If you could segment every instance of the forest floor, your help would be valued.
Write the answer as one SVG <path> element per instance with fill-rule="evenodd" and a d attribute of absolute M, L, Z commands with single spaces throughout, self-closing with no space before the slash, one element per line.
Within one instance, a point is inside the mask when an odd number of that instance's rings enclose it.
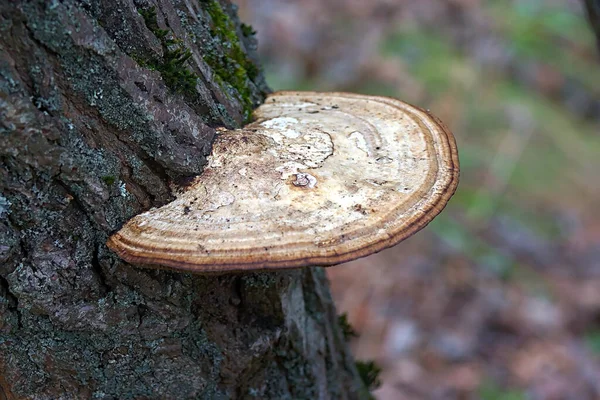
<path fill-rule="evenodd" d="M 392 249 L 328 270 L 337 306 L 360 335 L 350 341 L 357 359 L 374 359 L 382 368 L 380 388 L 373 393 L 379 399 L 594 400 L 600 397 L 600 57 L 578 0 L 371 0 L 306 0 L 291 2 L 272 0 L 239 0 L 241 19 L 255 28 L 268 80 L 273 89 L 341 90 L 392 96 L 429 109 L 450 126 L 458 141 L 462 173 L 459 189 L 445 211 L 427 229 Z"/>

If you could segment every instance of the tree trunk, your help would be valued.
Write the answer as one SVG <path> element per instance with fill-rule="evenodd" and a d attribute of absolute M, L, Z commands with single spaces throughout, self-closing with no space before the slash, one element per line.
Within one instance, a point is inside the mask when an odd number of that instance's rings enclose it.
<path fill-rule="evenodd" d="M 268 89 L 255 61 L 253 31 L 238 21 L 232 4 L 215 0 L 172 0 L 28 1 L 0 1 L 0 399 L 173 398 L 350 399 L 367 397 L 340 329 L 323 269 L 314 268 L 278 273 L 254 273 L 217 276 L 199 276 L 138 268 L 123 262 L 104 246 L 108 236 L 134 215 L 172 200 L 170 188 L 201 172 L 217 126 L 240 127 Z"/>

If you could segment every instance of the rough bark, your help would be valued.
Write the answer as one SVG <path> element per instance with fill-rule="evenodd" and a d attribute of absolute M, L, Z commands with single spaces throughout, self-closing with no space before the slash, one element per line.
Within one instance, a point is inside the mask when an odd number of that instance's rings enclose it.
<path fill-rule="evenodd" d="M 200 276 L 145 269 L 126 264 L 105 247 L 107 237 L 135 214 L 171 200 L 170 188 L 201 172 L 217 126 L 239 127 L 268 90 L 256 65 L 251 28 L 240 25 L 232 5 L 223 0 L 73 1 L 2 1 L 0 9 L 0 399 L 252 398 L 325 399 L 362 398 L 366 395 L 339 327 L 323 269 L 316 268 L 277 273 Z"/>

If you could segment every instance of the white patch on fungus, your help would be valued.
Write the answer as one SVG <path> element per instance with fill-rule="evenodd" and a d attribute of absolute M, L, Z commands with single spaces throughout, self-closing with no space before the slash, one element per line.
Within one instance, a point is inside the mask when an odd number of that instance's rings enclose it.
<path fill-rule="evenodd" d="M 353 140 L 356 147 L 362 151 L 368 154 L 369 154 L 369 150 L 367 144 L 367 143 L 362 133 L 358 131 L 355 131 L 351 133 L 349 137 Z"/>
<path fill-rule="evenodd" d="M 289 127 L 292 126 L 298 126 L 298 121 L 296 118 L 286 117 L 282 117 L 280 118 L 275 118 L 262 122 L 261 125 L 266 128 L 275 130 L 284 136 L 288 138 L 296 138 L 302 135 L 300 131 Z"/>

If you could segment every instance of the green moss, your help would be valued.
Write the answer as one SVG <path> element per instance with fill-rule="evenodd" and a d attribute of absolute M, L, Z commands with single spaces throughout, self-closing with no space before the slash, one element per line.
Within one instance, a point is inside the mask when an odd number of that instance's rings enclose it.
<path fill-rule="evenodd" d="M 143 18 L 147 27 L 153 32 L 157 38 L 161 39 L 165 37 L 169 32 L 168 30 L 164 30 L 159 27 L 157 20 L 157 14 L 156 9 L 154 6 L 148 9 L 138 9 L 138 11 Z"/>
<path fill-rule="evenodd" d="M 381 368 L 376 365 L 374 361 L 357 361 L 356 366 L 359 374 L 365 386 L 371 391 L 377 389 L 381 383 L 379 377 L 381 372 Z"/>
<path fill-rule="evenodd" d="M 117 179 L 113 176 L 104 176 L 101 178 L 104 183 L 108 186 L 109 186 L 113 185 L 116 180 Z"/>
<path fill-rule="evenodd" d="M 148 9 L 138 9 L 138 11 L 143 18 L 147 27 L 159 40 L 163 48 L 163 56 L 161 60 L 135 60 L 141 65 L 159 72 L 164 80 L 167 86 L 176 92 L 192 94 L 195 90 L 197 79 L 197 75 L 184 66 L 192 55 L 191 51 L 185 47 L 182 40 L 174 37 L 172 33 L 168 30 L 162 29 L 158 26 L 156 9 L 154 6 Z"/>
<path fill-rule="evenodd" d="M 218 0 L 200 0 L 202 8 L 206 10 L 210 19 L 210 34 L 218 45 L 208 49 L 203 55 L 205 62 L 213 69 L 215 82 L 221 86 L 226 85 L 236 91 L 242 106 L 245 120 L 250 120 L 253 108 L 252 93 L 249 82 L 256 79 L 260 72 L 259 68 L 249 59 L 243 50 L 236 29 L 235 23 L 222 8 Z M 147 9 L 138 9 L 147 27 L 161 42 L 164 54 L 161 60 L 135 59 L 139 64 L 147 68 L 158 71 L 171 89 L 179 93 L 194 93 L 198 76 L 187 68 L 185 64 L 192 55 L 190 50 L 185 48 L 182 40 L 175 38 L 170 30 L 160 28 L 157 21 L 157 12 L 155 6 Z M 242 24 L 242 34 L 247 37 L 256 33 L 250 26 Z"/>
<path fill-rule="evenodd" d="M 241 26 L 242 34 L 246 37 L 254 36 L 256 33 L 256 32 L 252 27 L 252 26 L 242 23 Z"/>
<path fill-rule="evenodd" d="M 345 313 L 338 316 L 338 324 L 339 324 L 346 342 L 347 341 L 354 337 L 358 337 L 358 335 L 351 325 L 350 324 L 347 319 L 347 313 L 346 315 Z"/>
<path fill-rule="evenodd" d="M 218 77 L 218 83 L 225 82 L 238 92 L 244 109 L 245 119 L 249 121 L 253 107 L 248 80 L 255 80 L 259 73 L 259 69 L 246 55 L 242 49 L 236 30 L 235 24 L 227 14 L 222 9 L 220 3 L 216 0 L 210 0 L 205 2 L 205 7 L 211 19 L 210 28 L 211 35 L 222 43 L 223 54 L 216 50 L 209 51 L 204 55 L 204 59 Z M 247 36 L 255 33 L 250 26 L 242 24 L 242 35 Z"/>

